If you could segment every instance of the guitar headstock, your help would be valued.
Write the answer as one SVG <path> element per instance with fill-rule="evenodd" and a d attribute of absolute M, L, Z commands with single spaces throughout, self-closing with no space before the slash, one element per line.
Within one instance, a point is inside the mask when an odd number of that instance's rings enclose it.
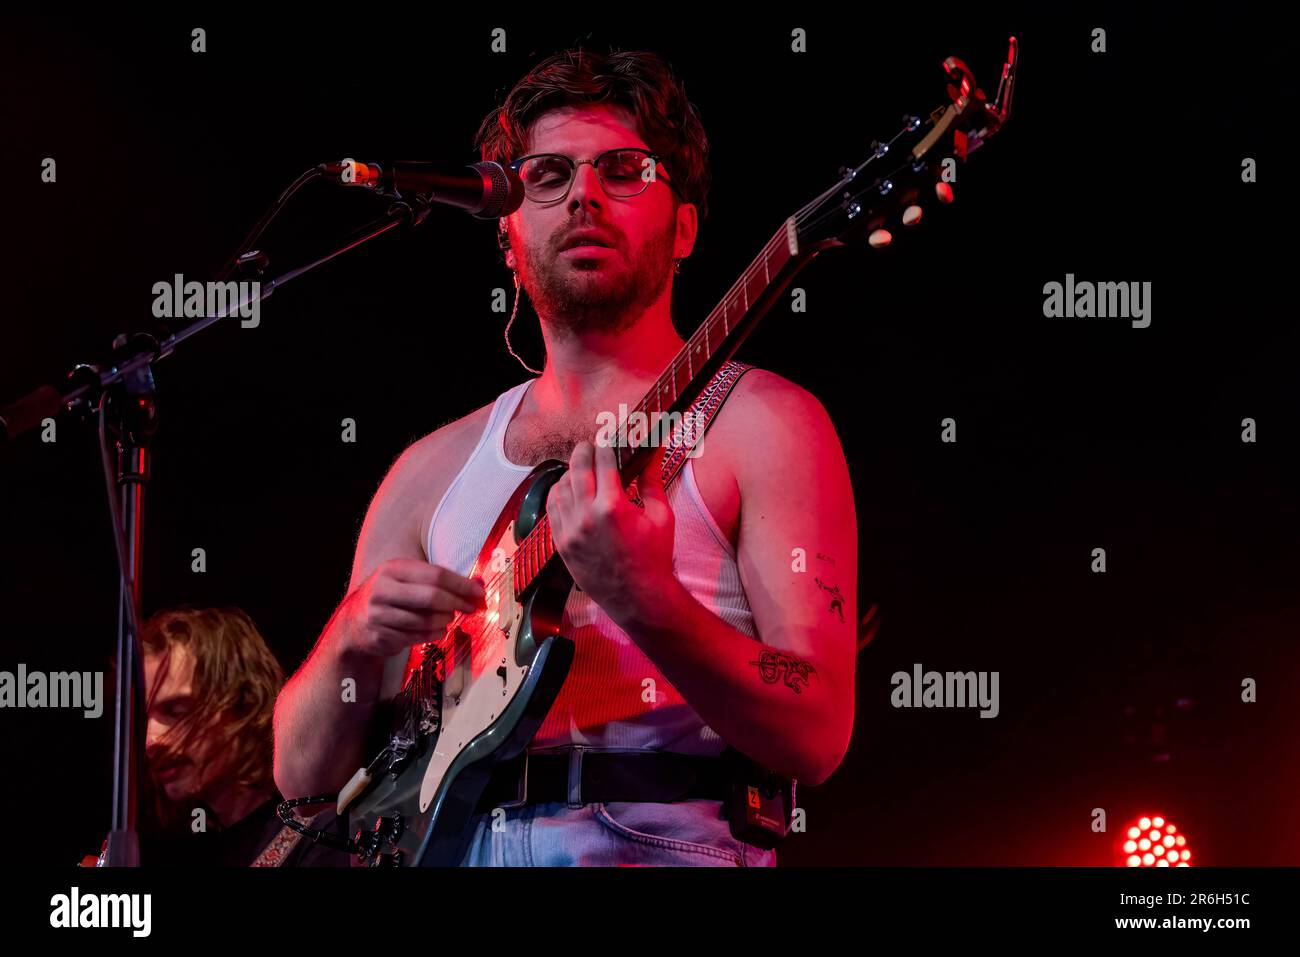
<path fill-rule="evenodd" d="M 840 169 L 841 180 L 795 214 L 799 250 L 809 252 L 865 242 L 876 249 L 890 244 L 898 228 L 918 225 L 926 202 L 952 203 L 953 192 L 948 171 L 957 167 L 999 131 L 1009 116 L 1018 59 L 1018 41 L 1012 37 L 996 95 L 990 103 L 963 60 L 950 56 L 942 64 L 949 81 L 947 89 L 951 102 L 937 108 L 925 117 L 906 115 L 903 126 L 890 140 L 873 143 L 871 155 L 859 165 Z"/>

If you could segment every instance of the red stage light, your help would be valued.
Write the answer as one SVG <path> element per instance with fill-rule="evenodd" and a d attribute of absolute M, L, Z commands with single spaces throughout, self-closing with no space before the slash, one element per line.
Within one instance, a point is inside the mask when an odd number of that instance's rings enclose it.
<path fill-rule="evenodd" d="M 1191 852 L 1187 845 L 1187 839 L 1174 824 L 1161 815 L 1141 816 L 1124 830 L 1116 846 L 1116 860 L 1118 864 L 1130 867 L 1190 867 Z"/>

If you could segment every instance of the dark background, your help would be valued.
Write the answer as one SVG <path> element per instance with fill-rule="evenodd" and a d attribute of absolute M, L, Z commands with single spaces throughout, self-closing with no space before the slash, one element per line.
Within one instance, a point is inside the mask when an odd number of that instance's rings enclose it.
<path fill-rule="evenodd" d="M 807 316 L 770 315 L 738 356 L 801 383 L 821 399 L 838 425 L 854 480 L 860 533 L 859 607 L 881 606 L 881 631 L 860 657 L 854 745 L 826 785 L 798 792 L 809 822 L 781 851 L 782 864 L 1108 864 L 1116 832 L 1133 814 L 1160 809 L 1187 833 L 1202 864 L 1299 864 L 1295 699 L 1300 572 L 1291 181 L 1282 142 L 1296 105 L 1296 73 L 1282 71 L 1290 28 L 1237 3 L 1219 14 L 1065 7 L 1048 14 L 997 4 L 961 16 L 921 4 L 893 17 L 826 7 L 743 14 L 709 26 L 671 5 L 608 21 L 602 7 L 562 6 L 552 17 L 302 13 L 274 24 L 258 13 L 15 22 L 2 41 L 6 153 L 0 401 L 8 401 L 101 353 L 114 333 L 148 327 L 154 281 L 210 277 L 269 203 L 298 173 L 325 159 L 411 157 L 470 162 L 478 122 L 540 57 L 575 43 L 659 50 L 677 66 L 712 138 L 712 213 L 678 282 L 675 314 L 684 335 L 708 312 L 778 224 L 911 113 L 945 104 L 943 57 L 962 56 L 991 96 L 1011 32 L 1023 53 L 1012 124 L 958 173 L 957 204 L 885 253 L 844 249 L 819 258 L 797 282 L 809 292 Z M 408 237 L 380 240 L 277 292 L 255 330 L 216 328 L 157 366 L 162 416 L 147 512 L 145 613 L 179 602 L 239 604 L 258 622 L 288 671 L 295 668 L 344 594 L 359 521 L 384 471 L 408 442 L 489 401 L 527 375 L 506 352 L 490 291 L 509 282 L 488 225 L 447 209 Z M 116 573 L 93 431 L 62 419 L 55 445 L 27 435 L 5 453 L 0 471 L 0 669 L 104 669 L 116 639 Z M 2 711 L 0 746 L 12 851 L 61 864 L 96 850 L 109 822 L 111 716 Z M 283 268 L 380 211 L 374 198 L 317 184 L 297 197 L 263 244 Z M 1044 319 L 1042 286 L 1070 272 L 1083 281 L 1152 281 L 1153 323 Z M 891 673 L 925 669 L 1000 671 L 1001 714 L 891 708 Z M 515 326 L 517 350 L 539 365 L 535 315 L 525 303 Z M 939 443 L 942 417 L 958 419 L 958 444 Z M 809 53 L 790 54 L 789 30 L 808 30 Z M 507 28 L 508 53 L 488 52 L 492 27 Z M 1260 183 L 1241 183 L 1242 157 L 1258 159 Z M 192 27 L 208 29 L 208 53 L 190 53 Z M 1094 807 L 1108 809 L 1110 834 L 1089 830 Z M 43 157 L 58 160 L 58 184 L 39 182 Z M 1108 29 L 1108 53 L 1089 52 L 1094 26 Z M 190 573 L 191 548 L 207 549 L 208 573 Z M 1240 702 L 1243 677 L 1259 681 L 1259 703 Z M 1108 573 L 1090 572 L 1092 548 L 1107 548 Z M 358 442 L 340 442 L 341 418 L 357 419 Z M 1258 421 L 1258 444 L 1239 441 L 1245 416 Z"/>

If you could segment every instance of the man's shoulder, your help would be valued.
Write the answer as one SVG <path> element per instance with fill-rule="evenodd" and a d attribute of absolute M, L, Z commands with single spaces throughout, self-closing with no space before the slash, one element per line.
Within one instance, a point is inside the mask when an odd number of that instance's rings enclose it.
<path fill-rule="evenodd" d="M 742 443 L 762 441 L 766 444 L 785 435 L 795 442 L 820 436 L 830 424 L 830 417 L 820 400 L 806 388 L 781 375 L 763 368 L 754 367 L 747 370 L 734 385 L 718 418 L 718 432 Z"/>
<path fill-rule="evenodd" d="M 417 533 L 422 544 L 426 541 L 433 502 L 440 498 L 468 460 L 487 427 L 496 399 L 466 415 L 450 420 L 407 446 L 394 461 L 384 481 L 395 493 L 393 499 L 404 514 L 419 516 Z"/>
<path fill-rule="evenodd" d="M 437 428 L 411 443 L 402 454 L 401 458 L 423 459 L 444 456 L 450 451 L 468 443 L 472 449 L 486 426 L 496 400 L 494 400 L 463 416 L 445 422 Z"/>
<path fill-rule="evenodd" d="M 430 469 L 439 469 L 454 464 L 458 467 L 469 457 L 487 425 L 496 399 L 465 415 L 447 421 L 435 429 L 412 442 L 398 456 L 390 469 L 390 474 L 399 479 L 408 475 L 417 474 L 427 479 Z"/>
<path fill-rule="evenodd" d="M 800 469 L 831 467 L 844 460 L 838 438 L 822 403 L 806 388 L 774 372 L 756 367 L 746 370 L 735 384 L 702 442 L 691 467 L 702 497 L 731 542 L 736 546 L 738 523 L 747 496 L 758 495 L 770 510 L 773 492 L 784 482 L 806 481 L 806 476 L 795 474 Z"/>
<path fill-rule="evenodd" d="M 797 383 L 771 370 L 755 366 L 745 371 L 738 380 L 733 390 L 737 396 L 743 395 L 758 396 L 770 401 L 793 401 L 804 400 L 817 401 L 812 393 Z"/>
<path fill-rule="evenodd" d="M 449 422 L 407 445 L 389 465 L 372 500 L 371 512 L 375 514 L 405 516 L 423 515 L 427 510 L 427 499 L 446 487 L 468 458 L 492 408 L 490 404 L 467 415 Z"/>

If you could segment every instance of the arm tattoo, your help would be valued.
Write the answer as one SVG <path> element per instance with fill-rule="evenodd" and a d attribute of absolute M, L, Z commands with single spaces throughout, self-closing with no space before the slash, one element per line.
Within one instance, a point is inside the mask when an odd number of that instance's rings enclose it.
<path fill-rule="evenodd" d="M 747 663 L 757 666 L 760 675 L 765 683 L 774 684 L 781 680 L 784 674 L 784 684 L 798 694 L 802 693 L 802 685 L 806 685 L 810 676 L 815 675 L 815 669 L 811 664 L 785 652 L 768 649 L 760 650 L 758 660 Z"/>
<path fill-rule="evenodd" d="M 844 620 L 843 611 L 844 601 L 844 597 L 837 585 L 829 585 L 823 582 L 819 577 L 814 580 L 818 586 L 829 593 L 830 597 L 830 602 L 828 607 L 828 611 L 834 611 L 838 616 L 842 623 Z"/>

